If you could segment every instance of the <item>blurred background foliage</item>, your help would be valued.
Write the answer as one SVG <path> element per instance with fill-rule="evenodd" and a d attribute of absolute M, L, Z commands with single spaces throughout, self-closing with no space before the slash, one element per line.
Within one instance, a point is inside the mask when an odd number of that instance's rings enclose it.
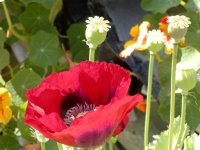
<path fill-rule="evenodd" d="M 123 47 L 124 42 L 131 39 L 129 32 L 130 28 L 144 20 L 151 22 L 151 29 L 158 28 L 158 23 L 163 16 L 168 15 L 182 14 L 190 18 L 192 23 L 185 38 L 185 46 L 180 48 L 179 59 L 182 52 L 187 52 L 188 62 L 197 64 L 200 59 L 200 0 L 111 0 L 11 0 L 5 0 L 7 6 L 12 24 L 8 24 L 8 20 L 5 16 L 4 10 L 0 2 L 0 70 L 1 74 L 0 79 L 0 85 L 6 87 L 12 95 L 12 107 L 13 117 L 7 125 L 0 124 L 0 148 L 10 150 L 19 149 L 21 145 L 37 142 L 33 136 L 30 128 L 23 123 L 23 119 L 27 102 L 24 95 L 27 89 L 37 86 L 44 77 L 53 72 L 67 70 L 78 62 L 87 60 L 89 51 L 85 41 L 85 20 L 90 16 L 103 16 L 105 19 L 110 20 L 112 28 L 108 33 L 107 39 L 102 45 L 97 48 L 96 60 L 110 62 L 118 64 L 127 69 L 132 73 L 132 81 L 129 92 L 131 95 L 141 91 L 145 96 L 145 89 L 147 84 L 148 62 L 148 53 L 134 51 L 132 55 L 126 59 L 121 58 L 118 56 Z M 170 78 L 170 56 L 161 51 L 158 55 L 160 60 L 155 63 L 153 90 L 153 97 L 159 105 L 158 110 L 152 110 L 158 113 L 163 120 L 168 121 L 169 117 Z M 196 86 L 190 93 L 187 105 L 187 123 L 194 132 L 200 122 L 200 71 L 198 71 L 198 82 Z M 177 93 L 176 106 L 176 110 L 177 116 L 180 112 L 181 102 L 179 93 Z M 47 149 L 56 150 L 55 144 L 51 141 L 47 143 Z"/>

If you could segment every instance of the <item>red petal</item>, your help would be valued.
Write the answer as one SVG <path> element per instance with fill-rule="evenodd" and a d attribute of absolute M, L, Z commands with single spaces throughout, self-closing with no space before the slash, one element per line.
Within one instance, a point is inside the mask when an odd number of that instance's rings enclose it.
<path fill-rule="evenodd" d="M 128 91 L 131 79 L 128 71 L 115 64 L 108 64 L 104 62 L 99 63 L 94 63 L 87 61 L 86 62 L 80 63 L 80 70 L 81 70 L 79 78 L 81 90 L 83 90 L 83 92 L 88 98 L 90 102 L 97 105 L 106 104 L 115 96 L 119 98 L 121 98 L 125 96 Z"/>

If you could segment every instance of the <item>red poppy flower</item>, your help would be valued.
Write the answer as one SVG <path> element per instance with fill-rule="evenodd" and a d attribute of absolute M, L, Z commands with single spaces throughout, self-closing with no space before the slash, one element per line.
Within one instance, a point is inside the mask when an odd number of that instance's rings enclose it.
<path fill-rule="evenodd" d="M 47 77 L 38 87 L 29 90 L 26 94 L 28 101 L 25 117 L 25 123 L 31 126 L 41 132 L 46 137 L 59 142 L 70 146 L 86 148 L 90 148 L 99 146 L 105 143 L 110 137 L 118 134 L 125 128 L 128 121 L 130 111 L 144 98 L 139 94 L 132 96 L 126 96 L 129 86 L 131 80 L 128 71 L 114 64 L 110 64 L 103 62 L 93 62 L 85 61 L 74 67 L 69 71 L 58 73 L 54 73 Z"/>

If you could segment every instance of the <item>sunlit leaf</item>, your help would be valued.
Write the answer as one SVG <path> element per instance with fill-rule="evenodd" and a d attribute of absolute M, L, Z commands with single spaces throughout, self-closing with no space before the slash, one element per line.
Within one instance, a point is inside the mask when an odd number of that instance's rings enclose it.
<path fill-rule="evenodd" d="M 38 85 L 38 84 L 41 80 L 41 77 L 33 71 L 30 69 L 23 68 L 19 70 L 11 80 L 11 83 L 15 90 L 18 95 L 24 100 L 25 100 L 25 96 L 24 95 L 28 89 L 32 88 Z"/>
<path fill-rule="evenodd" d="M 200 146 L 200 135 L 198 135 L 195 133 L 190 136 L 188 136 L 184 143 L 184 150 L 199 150 Z"/>
<path fill-rule="evenodd" d="M 181 48 L 182 53 L 181 60 L 179 63 L 180 64 L 184 67 L 184 64 L 187 68 L 188 67 L 192 68 L 197 71 L 200 67 L 200 52 L 194 48 L 190 47 L 184 47 L 186 48 Z"/>
<path fill-rule="evenodd" d="M 181 0 L 142 0 L 141 3 L 142 8 L 147 11 L 152 11 L 154 13 L 165 13 L 169 8 L 174 7 L 179 5 Z"/>
<path fill-rule="evenodd" d="M 16 150 L 20 149 L 20 146 L 16 139 L 10 136 L 6 135 L 4 136 L 0 136 L 0 146 L 1 150 Z"/>
<path fill-rule="evenodd" d="M 57 36 L 52 34 L 47 33 L 43 31 L 40 31 L 32 37 L 30 44 L 30 53 L 29 57 L 30 61 L 39 66 L 43 67 L 47 67 L 47 66 L 56 64 L 56 63 L 61 55 L 61 51 L 59 47 L 59 41 Z"/>
<path fill-rule="evenodd" d="M 200 41 L 199 43 L 200 35 L 200 18 L 199 13 L 194 11 L 192 11 L 184 13 L 184 15 L 190 18 L 191 24 L 189 27 L 188 31 L 185 38 L 186 40 L 186 44 L 195 48 L 199 50 L 200 52 Z"/>
<path fill-rule="evenodd" d="M 67 32 L 68 38 L 69 36 L 70 45 L 72 53 L 72 57 L 74 61 L 81 62 L 79 61 L 87 60 L 89 55 L 89 49 L 85 42 L 83 41 L 85 38 L 85 33 L 86 25 L 84 24 L 75 24 L 71 25 Z"/>
<path fill-rule="evenodd" d="M 154 139 L 149 145 L 149 150 L 168 150 L 168 144 L 169 130 L 166 130 L 160 133 L 162 134 L 159 135 L 154 135 Z M 180 129 L 180 117 L 177 117 L 175 120 L 173 127 L 174 127 L 173 130 L 173 141 L 172 139 L 173 144 L 171 145 L 175 146 L 175 145 L 177 141 Z M 186 123 L 185 125 L 184 132 L 186 133 L 184 138 L 186 137 L 189 132 L 189 129 Z M 172 148 L 174 149 L 176 148 Z"/>
<path fill-rule="evenodd" d="M 48 9 L 37 3 L 30 3 L 26 9 L 19 17 L 20 22 L 22 23 L 25 28 L 27 32 L 32 33 L 34 33 L 40 30 L 44 30 L 48 32 L 53 32 L 54 30 L 53 26 L 49 20 L 49 16 L 50 12 Z"/>

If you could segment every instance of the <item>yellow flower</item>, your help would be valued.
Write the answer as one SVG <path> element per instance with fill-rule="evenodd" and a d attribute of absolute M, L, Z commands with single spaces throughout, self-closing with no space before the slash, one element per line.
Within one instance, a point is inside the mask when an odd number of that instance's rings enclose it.
<path fill-rule="evenodd" d="M 9 106 L 7 106 L 1 109 L 0 110 L 0 123 L 7 124 L 11 118 L 12 116 L 12 112 Z"/>
<path fill-rule="evenodd" d="M 7 89 L 6 88 L 2 88 L 1 86 L 0 91 L 0 109 L 1 109 L 7 106 L 10 106 L 11 102 L 11 96 Z"/>
<path fill-rule="evenodd" d="M 127 57 L 131 55 L 131 53 L 135 50 L 145 50 L 147 48 L 146 43 L 146 38 L 148 30 L 150 27 L 150 23 L 146 21 L 145 21 L 141 23 L 140 26 L 137 25 L 131 28 L 130 33 L 130 34 L 133 38 L 132 40 L 128 41 L 124 44 L 124 50 L 118 55 L 121 57 L 127 58 Z"/>

